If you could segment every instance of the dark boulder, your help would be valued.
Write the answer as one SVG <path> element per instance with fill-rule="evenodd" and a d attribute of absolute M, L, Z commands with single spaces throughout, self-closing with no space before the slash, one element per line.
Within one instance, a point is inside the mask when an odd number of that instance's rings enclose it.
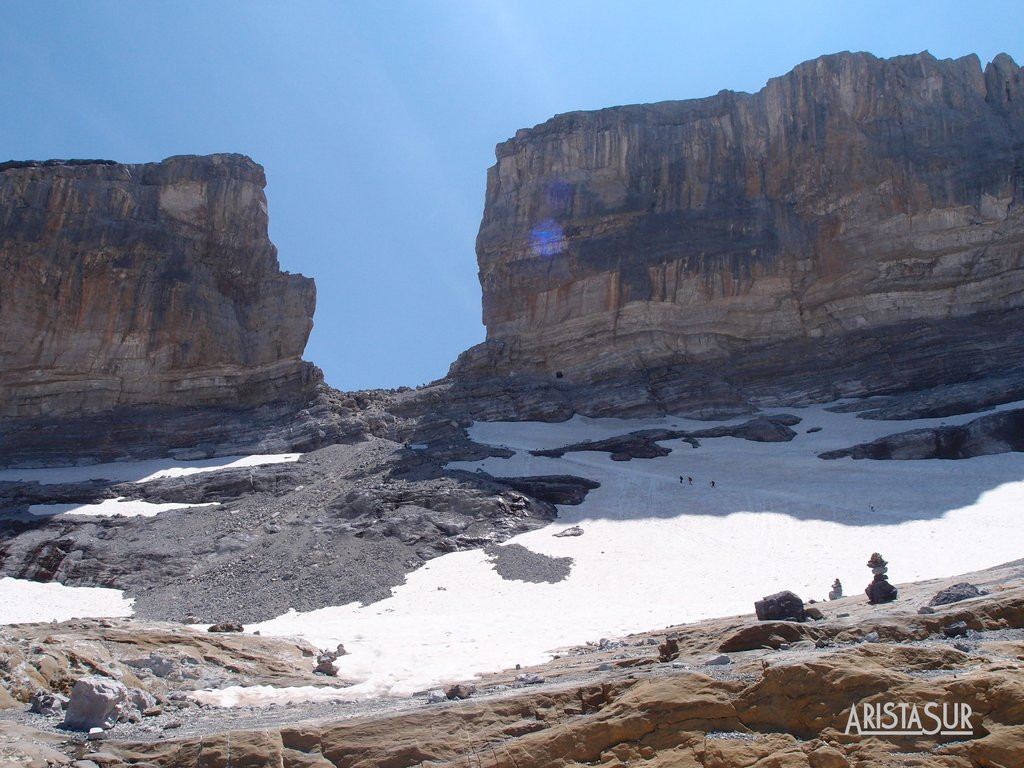
<path fill-rule="evenodd" d="M 759 621 L 792 621 L 803 622 L 807 618 L 802 599 L 793 592 L 787 590 L 767 596 L 760 600 L 755 602 L 755 611 Z"/>
<path fill-rule="evenodd" d="M 969 583 L 961 582 L 941 590 L 929 601 L 928 606 L 933 606 L 944 605 L 958 602 L 987 594 L 987 590 L 983 590 Z"/>
<path fill-rule="evenodd" d="M 469 684 L 464 684 L 460 683 L 452 686 L 445 690 L 445 696 L 450 700 L 457 700 L 466 699 L 476 693 L 476 686 Z"/>
<path fill-rule="evenodd" d="M 963 620 L 946 626 L 942 628 L 943 635 L 947 637 L 962 637 L 967 635 L 969 630 L 968 625 Z"/>
<path fill-rule="evenodd" d="M 663 644 L 659 644 L 659 661 L 664 662 L 668 662 L 677 658 L 680 652 L 678 639 L 674 637 L 668 637 Z"/>
<path fill-rule="evenodd" d="M 227 621 L 214 624 L 209 627 L 207 631 L 217 633 L 242 632 L 244 631 L 243 625 L 238 622 Z"/>

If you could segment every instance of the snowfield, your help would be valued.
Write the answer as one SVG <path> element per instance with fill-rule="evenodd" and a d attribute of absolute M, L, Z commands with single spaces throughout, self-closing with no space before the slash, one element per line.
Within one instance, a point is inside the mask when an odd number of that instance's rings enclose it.
<path fill-rule="evenodd" d="M 191 695 L 194 699 L 206 705 L 219 707 L 285 705 L 298 702 L 346 700 L 346 688 L 327 686 L 304 686 L 278 687 L 266 685 L 232 686 L 211 691 L 194 691 Z"/>
<path fill-rule="evenodd" d="M 353 699 L 387 694 L 404 695 L 489 671 L 544 662 L 563 647 L 715 616 L 751 613 L 755 599 L 788 588 L 805 599 L 824 600 L 835 577 L 842 581 L 846 594 L 860 594 L 872 577 L 865 564 L 874 550 L 885 555 L 893 583 L 954 575 L 1021 558 L 1024 527 L 1024 454 L 1012 453 L 955 461 L 820 460 L 817 454 L 920 427 L 965 423 L 978 415 L 912 421 L 873 421 L 816 407 L 768 410 L 767 414 L 791 413 L 802 418 L 791 443 L 757 443 L 735 438 L 703 438 L 698 449 L 678 439 L 663 444 L 673 449 L 667 457 L 614 462 L 607 453 L 576 452 L 557 459 L 530 456 L 529 449 L 549 448 L 656 427 L 696 430 L 716 425 L 672 417 L 636 420 L 575 418 L 565 423 L 476 423 L 469 431 L 474 441 L 513 448 L 513 458 L 451 463 L 450 467 L 505 476 L 573 474 L 601 482 L 580 506 L 561 506 L 556 523 L 509 540 L 544 556 L 573 558 L 570 576 L 555 584 L 503 580 L 483 551 L 458 552 L 429 561 L 385 600 L 365 606 L 354 604 L 286 615 L 246 628 L 264 635 L 300 636 L 325 649 L 343 643 L 350 653 L 336 661 L 340 678 L 356 681 L 354 686 L 317 695 Z M 303 691 L 232 690 L 204 692 L 204 701 L 229 706 L 303 697 Z M 557 539 L 553 534 L 578 525 L 584 535 Z M 17 597 L 17 603 L 43 603 L 41 598 Z"/>
<path fill-rule="evenodd" d="M 699 449 L 679 440 L 664 443 L 674 450 L 666 457 L 613 463 L 607 453 L 569 453 L 559 460 L 531 456 L 528 451 L 658 427 L 698 430 L 712 424 L 675 418 L 635 420 L 575 418 L 565 423 L 476 423 L 469 431 L 473 440 L 515 449 L 513 458 L 453 463 L 448 466 L 506 476 L 574 474 L 602 482 L 581 506 L 561 506 L 557 523 L 509 540 L 540 554 L 574 559 L 570 577 L 555 584 L 505 581 L 481 551 L 453 553 L 427 562 L 385 601 L 289 614 L 253 627 L 263 634 L 300 635 L 327 649 L 341 642 L 351 653 L 335 662 L 341 677 L 361 681 L 344 693 L 349 698 L 385 694 L 402 695 L 488 671 L 543 662 L 562 647 L 705 618 L 752 612 L 755 599 L 782 589 L 792 589 L 805 599 L 825 599 L 834 578 L 840 578 L 847 594 L 859 594 L 872 578 L 865 564 L 874 550 L 888 558 L 893 583 L 953 575 L 1018 559 L 1024 526 L 1024 455 L 1013 453 L 956 461 L 823 461 L 816 454 L 913 428 L 967 422 L 976 416 L 897 422 L 870 421 L 816 407 L 767 411 L 800 416 L 796 439 L 788 443 L 757 443 L 735 438 L 702 439 Z M 555 538 L 554 533 L 580 525 L 583 536 Z M 693 476 L 694 486 L 678 481 Z"/>

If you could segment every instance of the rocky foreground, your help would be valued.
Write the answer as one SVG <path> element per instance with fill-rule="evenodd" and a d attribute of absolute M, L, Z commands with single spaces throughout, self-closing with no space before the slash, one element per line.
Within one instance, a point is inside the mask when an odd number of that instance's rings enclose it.
<path fill-rule="evenodd" d="M 184 766 L 514 766 L 644 765 L 737 768 L 760 766 L 827 768 L 901 766 L 956 768 L 1018 766 L 1024 757 L 1024 560 L 952 579 L 900 585 L 898 602 L 873 607 L 860 595 L 817 604 L 821 620 L 758 622 L 752 615 L 712 620 L 565 649 L 545 666 L 490 675 L 449 694 L 463 699 L 415 698 L 220 710 L 197 705 L 188 692 L 202 685 L 321 685 L 340 681 L 312 674 L 318 651 L 306 644 L 245 635 L 200 633 L 178 626 L 107 620 L 7 627 L 2 636 L 2 757 L 8 764 L 46 766 L 89 760 L 78 767 L 135 765 Z M 99 674 L 147 691 L 155 701 L 148 713 L 116 726 L 101 743 L 56 727 L 62 717 L 27 714 L 28 701 L 38 689 L 67 694 L 78 676 Z M 890 702 L 924 710 L 928 704 L 969 706 L 969 735 L 865 735 L 864 710 Z M 937 591 L 966 580 L 991 594 L 927 608 Z"/>

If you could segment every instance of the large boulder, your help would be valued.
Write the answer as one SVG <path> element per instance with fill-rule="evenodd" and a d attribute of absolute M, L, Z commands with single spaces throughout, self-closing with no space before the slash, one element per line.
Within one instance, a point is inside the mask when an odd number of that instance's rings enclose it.
<path fill-rule="evenodd" d="M 109 729 L 115 725 L 131 706 L 129 689 L 121 682 L 102 676 L 81 677 L 73 687 L 65 715 L 63 726 L 71 730 L 88 731 L 93 728 Z"/>
<path fill-rule="evenodd" d="M 765 597 L 755 603 L 755 611 L 759 621 L 791 621 L 804 622 L 807 617 L 802 599 L 791 591 L 786 590 Z"/>
<path fill-rule="evenodd" d="M 974 585 L 966 582 L 961 582 L 941 590 L 929 601 L 928 606 L 936 606 L 950 604 L 977 597 L 988 594 L 986 590 L 980 589 Z"/>

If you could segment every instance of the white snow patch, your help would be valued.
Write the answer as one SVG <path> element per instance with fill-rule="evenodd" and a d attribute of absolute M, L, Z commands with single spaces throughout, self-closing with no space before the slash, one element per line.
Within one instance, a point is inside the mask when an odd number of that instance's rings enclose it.
<path fill-rule="evenodd" d="M 64 621 L 76 618 L 121 617 L 132 616 L 134 599 L 125 598 L 121 590 L 92 587 L 69 587 L 55 582 L 43 583 L 8 577 L 0 578 L 0 624 L 59 621 Z"/>
<path fill-rule="evenodd" d="M 165 477 L 175 477 L 239 467 L 251 467 L 269 464 L 298 461 L 302 454 L 298 453 L 281 454 L 259 454 L 244 456 L 230 456 L 194 461 L 181 461 L 173 459 L 158 459 L 142 461 L 128 461 L 99 464 L 41 468 L 12 468 L 0 470 L 0 481 L 36 481 L 42 484 L 85 482 L 91 480 L 104 480 L 112 482 L 145 482 Z"/>
<path fill-rule="evenodd" d="M 298 686 L 290 687 L 278 687 L 263 685 L 255 686 L 232 686 L 221 689 L 198 690 L 189 692 L 189 697 L 205 705 L 220 707 L 253 706 L 266 706 L 272 704 L 290 704 L 313 701 L 333 701 L 346 699 L 345 693 L 350 689 L 339 687 Z"/>
<path fill-rule="evenodd" d="M 84 504 L 68 503 L 61 504 L 31 505 L 28 511 L 35 516 L 77 515 L 96 516 L 151 517 L 163 512 L 175 509 L 195 508 L 219 506 L 219 503 L 186 504 L 178 503 L 156 503 L 137 500 L 127 500 L 122 498 L 104 500 L 97 503 Z"/>
<path fill-rule="evenodd" d="M 889 559 L 893 582 L 934 578 L 983 568 L 1019 558 L 1024 522 L 1024 455 L 1013 453 L 956 461 L 821 461 L 816 454 L 911 429 L 970 421 L 976 414 L 940 419 L 891 422 L 860 419 L 815 407 L 769 410 L 799 415 L 798 436 L 788 443 L 758 443 L 732 438 L 702 439 L 700 449 L 674 439 L 670 456 L 613 463 L 607 453 L 577 452 L 555 459 L 530 456 L 528 449 L 548 448 L 655 427 L 698 430 L 714 424 L 671 417 L 639 420 L 575 418 L 565 423 L 476 423 L 469 431 L 475 441 L 516 449 L 513 458 L 453 463 L 448 466 L 506 476 L 572 474 L 600 481 L 581 506 L 560 506 L 558 523 L 511 539 L 537 553 L 574 559 L 570 577 L 556 584 L 504 581 L 481 551 L 458 552 L 434 559 L 415 572 L 385 600 L 366 606 L 353 604 L 300 614 L 293 612 L 250 628 L 266 635 L 300 635 L 326 649 L 342 642 L 350 653 L 335 662 L 341 676 L 362 682 L 338 693 L 346 699 L 376 694 L 401 695 L 490 671 L 546 661 L 558 647 L 706 618 L 751 612 L 754 600 L 781 589 L 792 589 L 805 599 L 823 599 L 837 576 L 848 594 L 858 594 L 872 577 L 864 564 L 874 550 Z M 552 534 L 578 524 L 585 532 L 580 537 L 554 538 Z"/>

